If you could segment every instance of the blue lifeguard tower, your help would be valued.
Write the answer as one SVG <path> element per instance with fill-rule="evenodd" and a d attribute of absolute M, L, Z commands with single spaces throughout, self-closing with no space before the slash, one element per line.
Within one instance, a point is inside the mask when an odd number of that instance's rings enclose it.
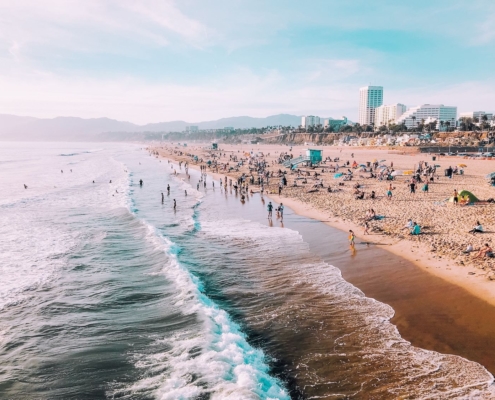
<path fill-rule="evenodd" d="M 322 150 L 312 149 L 307 149 L 306 152 L 306 156 L 309 162 L 314 165 L 317 164 L 319 164 L 322 160 Z"/>
<path fill-rule="evenodd" d="M 284 166 L 294 168 L 299 164 L 306 162 L 313 166 L 318 165 L 322 160 L 322 150 L 312 149 L 307 149 L 305 155 L 285 161 L 283 164 Z"/>

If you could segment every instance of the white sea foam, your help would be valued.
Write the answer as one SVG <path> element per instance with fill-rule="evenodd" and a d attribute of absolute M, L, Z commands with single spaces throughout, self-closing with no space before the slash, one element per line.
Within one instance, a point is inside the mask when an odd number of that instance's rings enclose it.
<path fill-rule="evenodd" d="M 149 371 L 152 375 L 137 382 L 123 390 L 119 389 L 120 394 L 128 394 L 132 399 L 132 393 L 153 390 L 156 397 L 163 400 L 190 399 L 204 393 L 209 393 L 213 399 L 289 399 L 288 395 L 279 382 L 269 375 L 269 369 L 262 351 L 254 348 L 247 343 L 245 336 L 225 311 L 220 308 L 200 291 L 201 282 L 181 266 L 174 253 L 172 242 L 144 221 L 148 231 L 147 239 L 167 254 L 169 261 L 162 270 L 168 281 L 174 282 L 177 292 L 174 302 L 184 314 L 195 314 L 200 318 L 201 330 L 184 330 L 170 338 L 159 339 L 172 346 L 171 350 L 161 354 L 143 355 L 135 355 L 137 367 Z M 200 349 L 199 353 L 193 350 Z"/>

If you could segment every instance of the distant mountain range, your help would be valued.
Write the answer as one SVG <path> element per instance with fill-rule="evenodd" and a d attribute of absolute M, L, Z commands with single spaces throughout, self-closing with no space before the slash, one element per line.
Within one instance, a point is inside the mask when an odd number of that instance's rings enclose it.
<path fill-rule="evenodd" d="M 185 130 L 186 126 L 195 125 L 202 129 L 218 129 L 228 127 L 244 129 L 280 125 L 297 127 L 301 121 L 301 117 L 287 114 L 274 115 L 263 118 L 256 118 L 245 116 L 225 118 L 216 120 L 193 123 L 182 121 L 174 121 L 137 125 L 132 123 L 105 118 L 87 119 L 72 117 L 60 117 L 49 119 L 0 114 L 0 140 L 89 140 L 96 139 L 103 133 L 120 132 L 124 133 L 139 132 L 180 132 Z M 113 141 L 118 135 L 112 134 Z"/>

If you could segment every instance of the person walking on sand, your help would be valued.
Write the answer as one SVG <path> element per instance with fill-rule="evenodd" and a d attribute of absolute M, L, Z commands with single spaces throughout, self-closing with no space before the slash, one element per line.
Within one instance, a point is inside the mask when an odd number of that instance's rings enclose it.
<path fill-rule="evenodd" d="M 392 186 L 392 183 L 390 183 L 389 186 L 387 193 L 387 196 L 390 201 L 392 198 L 392 190 L 396 189 Z"/>
<path fill-rule="evenodd" d="M 268 219 L 271 219 L 272 218 L 272 214 L 273 206 L 271 202 L 269 202 L 267 207 L 268 213 Z"/>
<path fill-rule="evenodd" d="M 427 181 L 425 179 L 425 182 L 422 188 L 422 190 L 424 194 L 428 194 L 429 192 L 429 186 Z"/>
<path fill-rule="evenodd" d="M 454 205 L 458 205 L 459 195 L 457 189 L 454 189 L 453 198 L 453 203 Z"/>
<path fill-rule="evenodd" d="M 410 185 L 409 183 L 410 188 L 410 192 L 411 194 L 415 194 L 416 184 L 414 180 L 415 179 L 412 179 Z"/>
<path fill-rule="evenodd" d="M 364 235 L 368 235 L 369 233 L 368 228 L 369 230 L 369 224 L 370 223 L 366 222 L 364 224 Z"/>
<path fill-rule="evenodd" d="M 353 231 L 351 230 L 349 230 L 349 238 L 348 236 L 350 246 L 353 247 L 354 247 L 355 243 L 355 235 Z"/>

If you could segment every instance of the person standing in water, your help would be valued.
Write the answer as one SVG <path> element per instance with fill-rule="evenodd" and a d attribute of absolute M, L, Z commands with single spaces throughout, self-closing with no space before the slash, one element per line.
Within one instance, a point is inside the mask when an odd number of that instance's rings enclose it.
<path fill-rule="evenodd" d="M 271 202 L 269 202 L 267 207 L 268 211 L 268 219 L 271 219 L 272 218 L 272 214 L 273 206 Z"/>
<path fill-rule="evenodd" d="M 185 196 L 187 196 L 187 190 L 185 190 Z"/>
<path fill-rule="evenodd" d="M 167 188 L 167 195 L 171 194 L 170 193 L 170 186 L 168 183 Z"/>
<path fill-rule="evenodd" d="M 355 243 L 355 235 L 353 231 L 351 230 L 349 230 L 349 242 L 351 247 L 354 247 Z"/>
<path fill-rule="evenodd" d="M 283 216 L 284 208 L 283 203 L 280 203 L 279 210 L 280 216 L 283 221 Z"/>
<path fill-rule="evenodd" d="M 175 212 L 176 210 L 176 201 L 177 200 L 173 199 L 173 208 Z"/>
<path fill-rule="evenodd" d="M 144 180 L 140 179 L 139 183 L 142 188 L 143 182 L 143 181 Z"/>
<path fill-rule="evenodd" d="M 161 199 L 162 205 L 164 202 L 164 195 L 162 191 L 161 193 Z"/>

